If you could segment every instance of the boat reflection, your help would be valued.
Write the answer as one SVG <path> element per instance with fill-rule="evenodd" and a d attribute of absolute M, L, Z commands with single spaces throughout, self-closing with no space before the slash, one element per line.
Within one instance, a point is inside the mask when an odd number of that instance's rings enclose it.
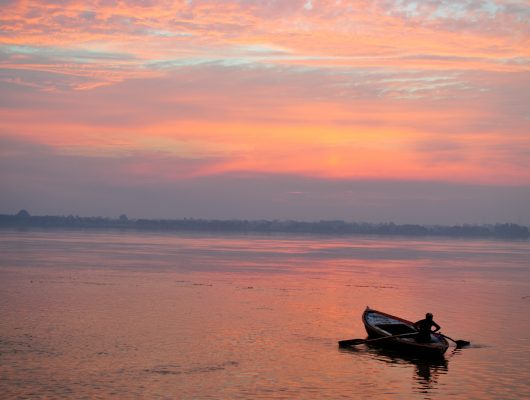
<path fill-rule="evenodd" d="M 404 353 L 394 349 L 367 344 L 364 348 L 357 348 L 353 347 L 344 351 L 355 353 L 359 355 L 367 356 L 373 359 L 390 364 L 397 367 L 401 366 L 405 367 L 410 366 L 414 366 L 413 385 L 415 390 L 426 395 L 435 390 L 439 382 L 440 378 L 448 373 L 448 368 L 449 360 L 443 356 L 431 358 L 423 358 L 415 355 Z M 450 357 L 455 356 L 458 350 L 451 352 Z"/>

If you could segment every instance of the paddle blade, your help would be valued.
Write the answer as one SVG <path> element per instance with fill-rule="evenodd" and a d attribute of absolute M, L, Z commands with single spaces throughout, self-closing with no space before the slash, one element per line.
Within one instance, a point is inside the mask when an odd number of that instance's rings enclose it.
<path fill-rule="evenodd" d="M 470 344 L 470 342 L 465 340 L 455 340 L 441 333 L 438 334 L 445 338 L 450 340 L 451 341 L 456 344 L 457 348 L 462 347 L 469 346 Z"/>
<path fill-rule="evenodd" d="M 366 340 L 362 339 L 350 339 L 348 340 L 342 340 L 338 342 L 340 348 L 341 347 L 347 347 L 356 345 L 360 344 L 365 343 Z"/>

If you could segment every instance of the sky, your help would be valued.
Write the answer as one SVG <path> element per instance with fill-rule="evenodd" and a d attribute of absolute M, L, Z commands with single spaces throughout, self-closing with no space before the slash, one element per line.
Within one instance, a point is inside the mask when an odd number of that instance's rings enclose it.
<path fill-rule="evenodd" d="M 444 224 L 513 222 L 530 226 L 530 0 L 210 0 L 154 1 L 92 0 L 22 1 L 0 0 L 0 213 L 15 213 L 24 207 L 33 215 L 117 216 L 124 213 L 133 218 L 295 219 L 300 220 L 342 219 L 349 221 Z"/>

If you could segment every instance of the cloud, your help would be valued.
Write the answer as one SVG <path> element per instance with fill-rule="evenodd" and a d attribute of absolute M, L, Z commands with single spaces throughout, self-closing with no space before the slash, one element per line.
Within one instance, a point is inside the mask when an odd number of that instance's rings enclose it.
<path fill-rule="evenodd" d="M 140 78 L 158 78 L 166 73 L 189 67 L 218 66 L 235 69 L 248 68 L 297 71 L 303 79 L 312 77 L 306 72 L 319 71 L 318 75 L 334 76 L 338 80 L 350 76 L 351 85 L 339 81 L 337 93 L 347 96 L 375 90 L 380 96 L 408 99 L 450 97 L 454 93 L 485 88 L 461 78 L 463 74 L 498 72 L 524 73 L 529 67 L 528 18 L 530 7 L 524 4 L 484 1 L 455 2 L 377 1 L 338 2 L 334 0 L 324 0 L 314 3 L 305 0 L 264 2 L 260 1 L 130 2 L 126 4 L 104 1 L 72 2 L 8 2 L 0 21 L 4 37 L 0 45 L 0 66 L 6 81 L 47 91 L 90 90 Z M 387 78 L 406 78 L 417 77 L 416 82 L 402 80 L 400 85 L 365 84 Z M 423 78 L 430 79 L 444 75 L 447 81 L 427 84 Z M 470 26 L 446 26 L 448 20 L 459 24 L 473 22 Z"/>
<path fill-rule="evenodd" d="M 449 181 L 463 183 L 530 185 L 527 133 L 530 129 L 529 10 L 527 2 L 507 1 L 318 0 L 269 1 L 247 0 L 145 1 L 67 0 L 59 2 L 3 2 L 0 49 L 0 139 L 40 146 L 20 155 L 28 162 L 25 170 L 16 158 L 7 157 L 1 175 L 11 183 L 12 193 L 38 193 L 26 185 L 18 191 L 16 182 L 30 181 L 50 196 L 42 170 L 57 178 L 54 188 L 74 188 L 88 197 L 89 187 L 136 187 L 151 182 L 169 186 L 189 180 L 191 192 L 213 196 L 205 184 L 218 178 L 230 187 L 243 172 L 258 180 L 265 175 L 282 188 L 280 177 L 293 176 L 319 181 L 350 180 Z M 303 198 L 308 210 L 317 206 L 310 202 L 310 189 L 286 188 L 291 198 Z M 252 190 L 248 185 L 232 189 Z"/>
<path fill-rule="evenodd" d="M 139 60 L 169 61 L 177 57 L 186 60 L 205 57 L 203 50 L 206 46 L 215 59 L 221 60 L 231 57 L 232 49 L 241 46 L 269 46 L 287 49 L 299 60 L 306 63 L 337 58 L 337 62 L 355 66 L 362 60 L 344 58 L 362 55 L 373 65 L 381 65 L 380 55 L 401 56 L 420 49 L 429 54 L 432 68 L 441 60 L 457 65 L 467 56 L 482 60 L 481 66 L 488 67 L 488 59 L 479 47 L 486 40 L 511 59 L 528 53 L 524 34 L 529 32 L 528 16 L 530 9 L 526 4 L 485 1 L 442 1 L 372 1 L 338 2 L 334 0 L 324 0 L 314 3 L 303 0 L 286 1 L 268 1 L 129 2 L 125 4 L 100 1 L 81 2 L 69 1 L 58 5 L 45 2 L 31 3 L 15 2 L 8 4 L 5 16 L 0 19 L 5 33 L 5 45 L 31 46 L 37 42 L 53 51 L 58 48 L 104 47 L 110 54 L 126 47 Z M 266 58 L 263 53 L 257 62 L 281 63 L 287 61 L 270 54 Z M 487 55 L 491 58 L 497 56 L 492 47 Z"/>
<path fill-rule="evenodd" d="M 523 76 L 500 73 L 478 74 L 470 73 L 432 74 L 424 72 L 401 74 L 390 71 L 330 71 L 320 68 L 224 66 L 214 64 L 176 68 L 157 77 L 129 80 L 95 90 L 54 92 L 34 90 L 41 80 L 54 87 L 68 87 L 72 78 L 61 74 L 8 71 L 0 75 L 0 86 L 4 94 L 2 116 L 3 136 L 21 138 L 53 147 L 66 154 L 122 154 L 126 152 L 166 152 L 180 157 L 203 158 L 216 157 L 223 161 L 211 166 L 209 173 L 253 170 L 262 172 L 289 173 L 334 177 L 393 178 L 478 180 L 482 182 L 507 181 L 514 183 L 530 182 L 528 172 L 519 166 L 529 161 L 526 153 L 519 151 L 524 145 L 529 124 L 527 108 L 530 84 Z M 426 147 L 427 143 L 452 143 L 460 149 L 448 152 Z M 487 159 L 497 159 L 496 168 L 490 168 Z M 503 147 L 504 156 L 497 156 L 496 148 Z M 18 87 L 21 82 L 27 83 L 23 90 Z"/>
<path fill-rule="evenodd" d="M 0 179 L 4 194 L 0 202 L 2 212 L 15 212 L 25 207 L 33 214 L 69 214 L 115 216 L 126 213 L 131 217 L 164 218 L 182 218 L 299 219 L 303 220 L 344 219 L 353 221 L 440 224 L 512 222 L 530 224 L 530 216 L 527 205 L 530 200 L 529 187 L 459 184 L 425 181 L 334 179 L 325 179 L 285 174 L 265 174 L 252 172 L 197 176 L 191 180 L 185 170 L 198 170 L 219 160 L 187 160 L 164 154 L 138 154 L 119 157 L 69 156 L 45 147 L 24 142 L 2 140 L 0 166 L 3 172 Z"/>
<path fill-rule="evenodd" d="M 118 182 L 123 185 L 144 183 L 153 181 L 164 183 L 183 178 L 189 178 L 195 175 L 200 175 L 202 170 L 222 161 L 219 157 L 186 157 L 159 150 L 143 151 L 124 151 L 120 154 L 114 154 L 104 153 L 87 155 L 69 151 L 65 152 L 51 147 L 15 139 L 1 138 L 2 148 L 1 154 L 2 158 L 3 170 L 6 174 L 15 173 L 17 181 L 23 180 L 25 175 L 30 177 L 34 175 L 56 177 L 57 181 L 68 183 L 76 182 L 83 184 L 89 181 L 112 185 Z M 83 176 L 88 179 L 78 179 Z"/>

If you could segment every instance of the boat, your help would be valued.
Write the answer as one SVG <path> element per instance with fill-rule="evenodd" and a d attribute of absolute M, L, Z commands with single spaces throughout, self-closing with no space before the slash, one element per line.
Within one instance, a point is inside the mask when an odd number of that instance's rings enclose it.
<path fill-rule="evenodd" d="M 416 341 L 415 337 L 419 331 L 414 327 L 414 323 L 405 319 L 372 309 L 367 307 L 362 316 L 363 323 L 370 339 L 377 339 L 381 338 L 381 340 L 368 340 L 367 343 L 371 343 L 379 345 L 391 346 L 401 351 L 418 354 L 426 356 L 442 356 L 446 351 L 449 346 L 449 344 L 443 335 L 436 333 L 431 333 L 431 342 L 424 343 Z M 382 338 L 388 337 L 387 340 Z"/>

